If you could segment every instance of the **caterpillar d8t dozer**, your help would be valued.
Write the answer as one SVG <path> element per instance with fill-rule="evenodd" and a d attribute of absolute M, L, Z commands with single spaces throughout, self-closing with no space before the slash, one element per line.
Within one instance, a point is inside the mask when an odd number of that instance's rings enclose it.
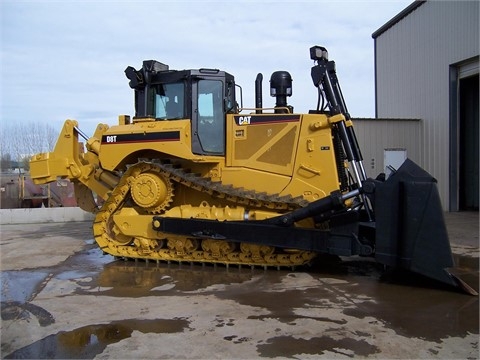
<path fill-rule="evenodd" d="M 270 109 L 262 108 L 262 74 L 257 75 L 255 107 L 247 109 L 237 105 L 235 77 L 218 69 L 170 70 L 168 66 L 153 60 L 144 61 L 140 71 L 128 66 L 125 72 L 135 96 L 135 117 L 119 115 L 119 125 L 98 125 L 93 136 L 88 138 L 80 131 L 75 120 L 66 120 L 53 152 L 34 155 L 31 161 L 31 176 L 38 185 L 66 177 L 74 182 L 79 207 L 96 214 L 93 226 L 94 238 L 103 251 L 116 257 L 181 262 L 214 263 L 270 267 L 292 267 L 309 263 L 319 253 L 347 256 L 358 255 L 376 258 L 379 263 L 412 271 L 453 286 L 463 286 L 461 281 L 448 272 L 453 262 L 435 179 L 409 159 L 387 180 L 367 178 L 362 162 L 362 156 L 337 78 L 334 61 L 329 61 L 326 48 L 315 46 L 309 50 L 313 64 L 311 75 L 319 96 L 317 108 L 305 114 L 296 114 L 286 100 L 292 93 L 292 79 L 287 71 L 275 71 L 270 78 L 270 94 L 276 98 L 276 105 Z"/>

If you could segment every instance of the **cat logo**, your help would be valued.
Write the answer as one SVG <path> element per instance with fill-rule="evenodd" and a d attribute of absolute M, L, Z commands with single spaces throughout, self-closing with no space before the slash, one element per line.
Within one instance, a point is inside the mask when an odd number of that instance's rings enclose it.
<path fill-rule="evenodd" d="M 240 115 L 238 124 L 241 125 L 249 125 L 251 120 L 251 116 L 241 116 Z"/>

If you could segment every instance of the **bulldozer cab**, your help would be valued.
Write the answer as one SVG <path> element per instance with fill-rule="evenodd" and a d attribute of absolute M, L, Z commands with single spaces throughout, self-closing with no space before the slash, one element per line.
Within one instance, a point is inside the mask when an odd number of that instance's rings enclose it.
<path fill-rule="evenodd" d="M 235 88 L 234 77 L 226 72 L 215 69 L 183 70 L 179 71 L 168 70 L 168 66 L 154 60 L 144 61 L 142 68 L 138 71 L 129 66 L 125 71 L 126 75 L 130 80 L 130 86 L 135 92 L 135 112 L 134 123 L 146 118 L 158 121 L 173 121 L 183 119 L 190 119 L 192 132 L 191 136 L 192 142 L 192 153 L 200 155 L 216 155 L 221 156 L 225 155 L 225 126 L 226 114 L 235 112 Z"/>

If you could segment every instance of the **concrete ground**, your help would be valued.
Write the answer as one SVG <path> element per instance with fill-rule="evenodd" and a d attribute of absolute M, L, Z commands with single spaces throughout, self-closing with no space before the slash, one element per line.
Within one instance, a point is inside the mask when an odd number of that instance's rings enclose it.
<path fill-rule="evenodd" d="M 321 262 L 307 271 L 268 270 L 190 265 L 159 264 L 116 261 L 110 256 L 102 254 L 93 242 L 90 222 L 1 225 L 1 358 L 95 358 L 99 359 L 146 358 L 188 358 L 192 359 L 237 358 L 402 358 L 479 359 L 479 298 L 410 279 L 404 279 L 400 282 L 384 280 L 376 263 L 356 259 L 340 262 L 329 261 Z M 446 213 L 447 226 L 457 266 L 456 272 L 478 291 L 479 218 L 477 213 Z"/>

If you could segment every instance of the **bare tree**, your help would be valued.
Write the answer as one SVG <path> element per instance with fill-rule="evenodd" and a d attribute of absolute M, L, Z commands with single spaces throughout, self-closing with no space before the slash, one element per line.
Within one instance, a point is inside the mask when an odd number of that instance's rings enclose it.
<path fill-rule="evenodd" d="M 56 129 L 49 125 L 48 126 L 44 128 L 44 138 L 46 147 L 46 151 L 53 151 L 54 148 L 59 135 L 59 129 Z"/>
<path fill-rule="evenodd" d="M 1 170 L 3 171 L 7 171 L 5 170 L 11 169 L 12 163 L 12 142 L 4 126 L 3 125 L 0 129 L 0 138 Z"/>
<path fill-rule="evenodd" d="M 36 153 L 52 151 L 57 137 L 59 133 L 50 124 L 33 122 L 27 123 L 16 123 L 3 125 L 0 138 L 1 140 L 1 158 L 7 159 L 7 154 L 9 154 L 11 160 L 17 161 L 19 164 L 23 164 L 25 169 L 28 170 L 30 157 Z"/>
<path fill-rule="evenodd" d="M 0 169 L 1 171 L 5 171 L 12 168 L 12 163 L 11 154 L 9 153 L 4 153 L 2 152 L 0 160 Z"/>

